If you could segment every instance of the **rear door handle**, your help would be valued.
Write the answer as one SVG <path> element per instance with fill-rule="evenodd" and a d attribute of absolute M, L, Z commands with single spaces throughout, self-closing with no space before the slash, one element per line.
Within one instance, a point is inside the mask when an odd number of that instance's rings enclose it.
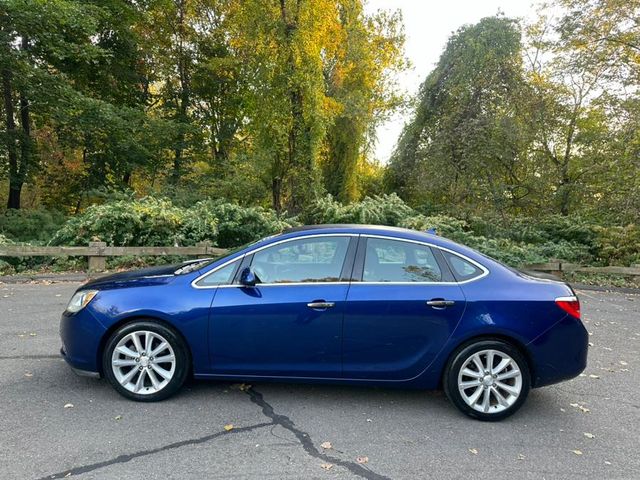
<path fill-rule="evenodd" d="M 314 309 L 326 309 L 331 308 L 335 306 L 335 303 L 333 302 L 316 301 L 307 304 L 308 307 Z"/>
<path fill-rule="evenodd" d="M 437 299 L 433 299 L 426 302 L 427 305 L 436 308 L 444 308 L 455 305 L 455 301 L 451 300 Z"/>

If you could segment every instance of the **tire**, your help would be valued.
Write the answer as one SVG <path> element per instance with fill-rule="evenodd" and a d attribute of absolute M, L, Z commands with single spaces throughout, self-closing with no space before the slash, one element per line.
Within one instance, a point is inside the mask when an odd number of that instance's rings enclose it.
<path fill-rule="evenodd" d="M 190 353 L 183 339 L 171 329 L 159 323 L 151 321 L 136 321 L 125 325 L 114 332 L 106 343 L 102 357 L 103 373 L 116 391 L 125 397 L 136 401 L 151 402 L 163 400 L 177 392 L 185 381 L 190 369 Z"/>
<path fill-rule="evenodd" d="M 444 389 L 447 396 L 458 409 L 470 417 L 484 421 L 499 421 L 515 413 L 525 401 L 530 389 L 531 379 L 529 366 L 524 356 L 516 347 L 504 341 L 483 339 L 463 345 L 453 353 L 445 369 L 443 380 Z M 493 368 L 487 369 L 491 360 Z"/>

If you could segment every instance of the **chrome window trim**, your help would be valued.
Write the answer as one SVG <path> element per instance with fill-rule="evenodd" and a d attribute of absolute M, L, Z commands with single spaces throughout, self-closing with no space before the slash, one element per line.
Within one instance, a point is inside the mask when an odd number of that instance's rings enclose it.
<path fill-rule="evenodd" d="M 481 279 L 487 276 L 491 272 L 488 268 L 465 255 L 451 249 L 433 244 L 428 242 L 385 235 L 372 234 L 336 233 L 321 233 L 284 239 L 277 242 L 272 243 L 260 247 L 228 261 L 206 273 L 199 276 L 190 283 L 192 287 L 198 289 L 231 288 L 238 288 L 244 286 L 239 284 L 234 284 L 201 286 L 197 285 L 197 282 L 220 269 L 236 261 L 241 261 L 248 255 L 252 255 L 264 249 L 280 244 L 302 239 L 320 237 L 360 237 L 385 239 L 417 244 L 445 251 L 457 256 L 472 264 L 482 270 L 482 274 L 473 278 L 459 282 L 455 281 L 451 282 L 434 282 L 365 282 L 361 281 L 317 282 L 266 283 L 262 283 L 255 285 L 260 287 L 283 286 L 302 286 L 325 285 L 437 285 L 460 285 L 470 283 Z"/>
<path fill-rule="evenodd" d="M 191 286 L 197 289 L 204 289 L 236 287 L 243 287 L 243 285 L 236 284 L 218 285 L 203 286 L 197 285 L 197 282 L 221 269 L 237 260 L 242 260 L 248 255 L 252 255 L 264 249 L 284 243 L 310 238 L 321 237 L 356 237 L 360 234 L 346 233 L 321 233 L 317 234 L 307 235 L 285 239 L 265 245 L 250 251 L 240 256 L 230 260 L 198 277 L 191 282 Z M 291 283 L 262 283 L 258 285 L 263 286 L 298 285 L 338 284 L 343 283 L 349 284 L 349 282 L 293 282 Z"/>

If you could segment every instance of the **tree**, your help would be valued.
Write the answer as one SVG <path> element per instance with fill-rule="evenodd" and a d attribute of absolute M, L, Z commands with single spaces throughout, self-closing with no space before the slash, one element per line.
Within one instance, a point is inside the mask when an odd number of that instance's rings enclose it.
<path fill-rule="evenodd" d="M 527 93 L 524 87 L 521 40 L 518 24 L 513 20 L 499 16 L 485 18 L 475 25 L 462 27 L 450 39 L 436 67 L 421 86 L 414 118 L 405 126 L 390 163 L 388 178 L 391 187 L 398 190 L 403 197 L 415 203 L 427 202 L 446 208 L 450 206 L 478 209 L 490 207 L 502 213 L 509 207 L 516 207 L 531 193 L 525 178 L 527 169 L 524 155 L 528 137 L 521 103 Z"/>
<path fill-rule="evenodd" d="M 403 103 L 394 82 L 394 74 L 407 66 L 402 53 L 404 38 L 400 12 L 390 13 L 382 11 L 370 16 L 363 14 L 363 3 L 359 0 L 341 0 L 339 4 L 340 24 L 342 37 L 334 57 L 325 61 L 326 94 L 336 103 L 337 112 L 327 131 L 325 154 L 321 161 L 326 191 L 343 202 L 357 200 L 359 194 L 358 175 L 358 164 L 366 161 L 367 148 L 375 141 L 375 129 L 388 115 Z"/>

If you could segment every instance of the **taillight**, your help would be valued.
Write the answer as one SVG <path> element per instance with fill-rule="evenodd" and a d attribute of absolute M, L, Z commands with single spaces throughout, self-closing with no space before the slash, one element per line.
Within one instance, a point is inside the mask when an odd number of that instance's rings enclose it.
<path fill-rule="evenodd" d="M 567 296 L 565 297 L 559 297 L 555 299 L 555 303 L 563 310 L 574 317 L 580 319 L 580 302 L 576 296 Z"/>

